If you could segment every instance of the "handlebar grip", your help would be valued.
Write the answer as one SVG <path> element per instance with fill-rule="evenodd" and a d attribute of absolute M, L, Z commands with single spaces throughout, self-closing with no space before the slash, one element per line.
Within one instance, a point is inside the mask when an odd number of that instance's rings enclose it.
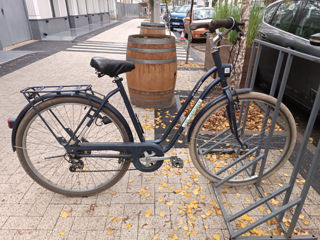
<path fill-rule="evenodd" d="M 221 28 L 226 28 L 228 29 L 233 27 L 234 25 L 234 19 L 230 18 L 225 18 L 227 19 L 215 19 L 210 22 L 209 27 L 210 32 L 215 32 L 216 29 Z"/>
<path fill-rule="evenodd" d="M 202 22 L 198 23 L 191 23 L 190 25 L 190 29 L 193 30 L 200 28 L 204 28 L 209 29 L 209 26 L 210 22 Z"/>

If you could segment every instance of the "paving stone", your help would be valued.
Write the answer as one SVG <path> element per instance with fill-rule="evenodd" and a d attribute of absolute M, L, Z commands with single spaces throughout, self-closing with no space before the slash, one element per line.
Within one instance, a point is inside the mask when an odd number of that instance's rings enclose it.
<path fill-rule="evenodd" d="M 63 210 L 63 205 L 50 205 L 47 209 L 42 218 L 37 228 L 38 229 L 40 230 L 41 229 L 53 230 L 55 226 L 60 215 L 62 208 Z"/>
<path fill-rule="evenodd" d="M 15 230 L 13 229 L 21 230 L 28 229 L 33 230 L 31 229 L 36 229 L 41 219 L 40 217 L 9 217 L 7 221 L 5 223 L 2 228 L 5 229 Z"/>
<path fill-rule="evenodd" d="M 16 230 L 1 230 L 0 228 L 0 240 L 9 240 L 13 239 L 15 234 L 16 234 Z"/>
<path fill-rule="evenodd" d="M 13 239 L 16 240 L 41 240 L 48 239 L 51 233 L 51 231 L 41 230 L 18 230 Z"/>
<path fill-rule="evenodd" d="M 0 204 L 0 216 L 26 216 L 32 206 L 32 204 L 28 204 L 12 203 L 4 203 Z"/>
<path fill-rule="evenodd" d="M 72 227 L 72 231 L 91 230 L 101 230 L 105 229 L 106 219 L 105 217 L 75 217 L 74 222 Z"/>

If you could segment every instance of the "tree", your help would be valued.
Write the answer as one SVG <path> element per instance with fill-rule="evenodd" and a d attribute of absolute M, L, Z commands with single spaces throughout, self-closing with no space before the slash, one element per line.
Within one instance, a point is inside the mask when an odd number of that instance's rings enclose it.
<path fill-rule="evenodd" d="M 243 28 L 244 35 L 241 40 L 240 45 L 240 49 L 238 49 L 239 53 L 238 59 L 237 63 L 235 67 L 235 72 L 234 76 L 231 80 L 231 85 L 236 88 L 238 88 L 239 87 L 242 76 L 242 70 L 245 58 L 246 46 L 246 38 L 248 30 L 249 21 L 250 13 L 251 0 L 242 0 L 242 4 L 241 21 L 245 23 L 244 30 Z"/>
<path fill-rule="evenodd" d="M 190 21 L 189 28 L 188 41 L 187 50 L 186 59 L 185 63 L 187 64 L 189 59 L 190 49 L 190 47 L 192 39 L 192 35 L 191 26 L 193 14 L 193 10 L 194 0 L 192 0 L 191 4 L 190 13 Z"/>

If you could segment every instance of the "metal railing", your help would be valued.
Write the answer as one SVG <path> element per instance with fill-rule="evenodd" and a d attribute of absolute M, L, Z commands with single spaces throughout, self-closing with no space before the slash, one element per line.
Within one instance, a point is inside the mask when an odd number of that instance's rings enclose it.
<path fill-rule="evenodd" d="M 299 196 L 295 198 L 292 196 L 293 190 L 299 171 L 302 166 L 304 153 L 307 149 L 307 145 L 320 108 L 320 87 L 319 85 L 317 93 L 304 135 L 298 150 L 289 183 L 281 187 L 272 193 L 265 195 L 261 184 L 266 160 L 266 156 L 263 160 L 260 167 L 258 179 L 255 186 L 261 198 L 259 200 L 238 212 L 230 216 L 228 216 L 221 197 L 219 190 L 223 183 L 230 179 L 230 175 L 216 183 L 211 183 L 216 196 L 231 239 L 317 239 L 316 235 L 293 235 L 299 216 L 301 212 L 311 185 L 311 178 L 320 167 L 320 140 L 313 155 L 312 162 L 307 174 L 305 183 Z M 278 51 L 278 58 L 269 95 L 273 96 L 277 93 L 277 104 L 272 118 L 273 124 L 275 124 L 285 90 L 293 59 L 293 57 L 299 57 L 320 64 L 320 58 L 299 52 L 260 40 L 255 40 L 253 44 L 245 85 L 245 87 L 253 88 L 255 83 L 262 47 L 271 48 Z M 265 203 L 269 209 L 269 213 L 245 227 L 236 231 L 232 229 L 231 223 L 251 211 L 258 208 Z M 242 235 L 273 218 L 276 219 L 283 232 L 283 235 L 263 236 L 244 236 Z M 282 194 L 285 194 L 281 206 L 275 209 L 269 201 Z M 288 228 L 283 221 L 286 212 L 295 206 Z M 285 55 L 287 56 L 281 82 L 278 84 L 281 71 L 281 67 L 284 60 Z"/>

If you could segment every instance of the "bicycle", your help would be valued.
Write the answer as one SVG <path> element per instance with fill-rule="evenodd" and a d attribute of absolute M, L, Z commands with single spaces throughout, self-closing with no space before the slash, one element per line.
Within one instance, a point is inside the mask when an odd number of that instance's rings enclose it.
<path fill-rule="evenodd" d="M 175 156 L 164 156 L 169 151 L 182 133 L 188 127 L 188 138 L 190 153 L 193 163 L 200 173 L 211 181 L 216 182 L 227 178 L 226 185 L 239 185 L 253 183 L 258 179 L 258 172 L 262 172 L 263 177 L 269 176 L 284 164 L 292 152 L 295 144 L 296 134 L 295 122 L 289 110 L 283 103 L 277 107 L 276 98 L 247 89 L 230 90 L 227 81 L 232 69 L 231 64 L 222 64 L 217 46 L 218 42 L 231 30 L 237 31 L 239 39 L 242 32 L 239 26 L 243 24 L 231 18 L 215 20 L 210 23 L 192 24 L 193 28 L 206 26 L 212 33 L 216 29 L 224 27 L 225 31 L 210 39 L 215 66 L 202 76 L 196 84 L 161 138 L 150 141 L 145 140 L 142 127 L 137 116 L 134 112 L 122 83 L 123 79 L 118 75 L 132 70 L 136 67 L 131 62 L 106 59 L 99 57 L 92 58 L 91 63 L 99 77 L 106 75 L 114 78 L 113 82 L 118 86 L 104 96 L 96 92 L 89 85 L 35 86 L 24 88 L 21 92 L 29 103 L 20 113 L 17 118 L 9 121 L 9 127 L 13 128 L 12 135 L 12 146 L 25 170 L 31 178 L 44 187 L 54 192 L 70 196 L 86 196 L 95 194 L 111 187 L 123 177 L 132 162 L 136 169 L 145 172 L 152 172 L 160 168 L 165 160 L 169 159 L 174 167 L 183 167 L 183 160 Z M 219 75 L 202 92 L 196 103 L 165 148 L 161 145 L 170 133 L 205 80 L 216 71 Z M 120 93 L 140 142 L 134 142 L 133 134 L 124 116 L 107 101 L 116 93 Z M 222 95 L 208 102 L 207 96 L 218 83 L 222 88 Z M 204 107 L 196 113 L 200 105 L 205 103 Z"/>

